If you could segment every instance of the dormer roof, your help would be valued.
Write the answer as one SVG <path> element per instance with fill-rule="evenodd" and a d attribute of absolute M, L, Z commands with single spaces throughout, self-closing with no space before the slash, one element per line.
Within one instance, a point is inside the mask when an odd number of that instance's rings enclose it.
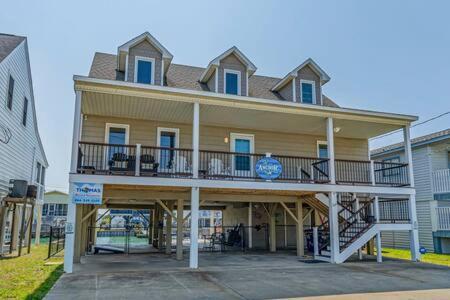
<path fill-rule="evenodd" d="M 117 62 L 118 66 L 117 65 L 118 70 L 123 71 L 125 70 L 125 58 L 128 53 L 130 48 L 140 43 L 145 40 L 155 47 L 162 55 L 162 57 L 165 66 L 165 70 L 167 70 L 169 65 L 173 58 L 173 55 L 155 38 L 148 32 L 145 32 L 140 35 L 134 38 L 122 45 L 118 47 L 118 58 Z"/>
<path fill-rule="evenodd" d="M 272 91 L 279 91 L 285 84 L 289 83 L 292 79 L 297 77 L 298 75 L 298 71 L 307 66 L 311 67 L 312 70 L 317 73 L 317 74 L 320 78 L 321 84 L 322 85 L 326 83 L 331 79 L 327 73 L 321 68 L 319 66 L 313 59 L 309 58 L 306 60 L 301 64 L 300 65 L 290 72 L 282 79 L 272 88 Z"/>
<path fill-rule="evenodd" d="M 217 57 L 212 60 L 208 65 L 204 72 L 202 74 L 199 81 L 204 83 L 207 82 L 210 77 L 213 73 L 214 69 L 219 66 L 221 60 L 227 57 L 232 54 L 233 54 L 238 58 L 241 63 L 245 65 L 248 71 L 250 76 L 255 73 L 257 69 L 255 65 L 235 46 L 234 46 L 229 49 Z"/>

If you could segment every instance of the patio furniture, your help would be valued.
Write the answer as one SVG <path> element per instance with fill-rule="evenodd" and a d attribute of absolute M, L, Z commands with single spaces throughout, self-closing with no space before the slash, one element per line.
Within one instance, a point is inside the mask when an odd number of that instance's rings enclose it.
<path fill-rule="evenodd" d="M 142 174 L 149 173 L 155 175 L 158 173 L 159 163 L 157 163 L 153 155 L 149 154 L 142 154 L 140 158 L 140 169 Z"/>

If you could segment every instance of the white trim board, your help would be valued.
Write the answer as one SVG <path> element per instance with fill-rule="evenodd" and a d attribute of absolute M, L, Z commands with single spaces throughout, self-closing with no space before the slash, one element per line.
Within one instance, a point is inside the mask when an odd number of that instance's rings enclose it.
<path fill-rule="evenodd" d="M 161 147 L 160 142 L 161 132 L 171 132 L 175 133 L 175 148 L 179 148 L 179 141 L 180 129 L 178 128 L 171 128 L 161 127 L 157 127 L 157 142 L 156 140 L 157 147 Z"/>
<path fill-rule="evenodd" d="M 307 104 L 317 104 L 316 92 L 316 88 L 315 81 L 303 79 L 300 79 L 299 89 L 300 93 L 300 102 Z M 313 85 L 312 86 L 312 103 L 306 103 L 303 101 L 302 84 L 304 83 Z"/>
<path fill-rule="evenodd" d="M 138 70 L 138 61 L 144 61 L 151 62 L 151 80 L 150 84 L 154 85 L 155 79 L 155 60 L 156 59 L 147 57 L 139 56 L 135 56 L 134 73 L 134 83 L 139 83 L 137 82 Z M 144 83 L 140 83 L 138 84 L 142 84 Z"/>
<path fill-rule="evenodd" d="M 109 142 L 109 129 L 112 128 L 124 128 L 125 130 L 125 145 L 128 145 L 129 143 L 129 137 L 130 129 L 130 125 L 126 124 L 110 123 L 106 123 L 105 128 L 105 143 L 108 144 Z"/>
<path fill-rule="evenodd" d="M 240 96 L 241 94 L 241 71 L 229 69 L 224 69 L 223 74 L 223 93 L 225 94 L 229 94 L 227 93 L 226 92 L 226 76 L 228 73 L 231 74 L 236 74 L 237 76 L 237 95 Z M 230 94 L 228 95 L 232 95 L 234 94 Z"/>

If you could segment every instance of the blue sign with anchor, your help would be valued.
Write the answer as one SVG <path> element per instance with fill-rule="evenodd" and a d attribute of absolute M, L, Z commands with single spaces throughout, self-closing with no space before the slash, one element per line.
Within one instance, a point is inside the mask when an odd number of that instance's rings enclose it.
<path fill-rule="evenodd" d="M 261 159 L 256 163 L 256 172 L 260 178 L 267 180 L 272 180 L 277 178 L 281 175 L 282 171 L 282 166 L 280 162 L 270 157 L 265 157 Z"/>

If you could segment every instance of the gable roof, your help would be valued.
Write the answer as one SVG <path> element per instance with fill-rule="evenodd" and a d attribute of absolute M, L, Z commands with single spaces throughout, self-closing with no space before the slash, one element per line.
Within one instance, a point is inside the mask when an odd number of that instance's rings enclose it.
<path fill-rule="evenodd" d="M 205 68 L 171 63 L 167 71 L 165 84 L 169 87 L 173 87 L 197 91 L 210 91 L 207 85 L 199 81 L 200 76 L 204 73 Z M 96 52 L 94 56 L 89 74 L 89 77 L 98 79 L 117 80 L 124 81 L 124 72 L 117 70 L 116 65 L 117 56 L 112 54 L 102 53 Z M 254 75 L 249 78 L 249 96 L 252 97 L 274 100 L 285 101 L 278 92 L 273 92 L 271 89 L 276 83 L 280 81 L 280 78 L 257 75 Z M 325 95 L 323 98 L 323 105 L 331 107 L 340 107 Z"/>
<path fill-rule="evenodd" d="M 246 66 L 250 76 L 254 74 L 257 69 L 257 68 L 239 49 L 235 46 L 234 46 L 229 49 L 212 60 L 204 71 L 200 77 L 200 82 L 206 83 L 212 74 L 215 67 L 219 66 L 221 60 L 227 57 L 232 54 L 233 54 Z"/>
<path fill-rule="evenodd" d="M 56 194 L 65 195 L 63 196 L 68 196 L 68 194 L 64 192 L 57 190 L 50 190 L 52 191 L 45 192 L 44 195 Z"/>
<path fill-rule="evenodd" d="M 26 39 L 25 37 L 8 34 L 2 33 L 0 33 L 0 62 L 1 62 L 19 45 L 22 41 Z"/>
<path fill-rule="evenodd" d="M 411 146 L 412 148 L 421 146 L 433 143 L 447 139 L 450 139 L 450 129 L 440 131 L 436 132 L 426 135 L 415 138 L 411 140 Z M 404 142 L 400 142 L 402 143 L 397 143 L 375 149 L 371 151 L 371 155 L 380 155 L 398 151 L 402 150 L 404 147 Z"/>
<path fill-rule="evenodd" d="M 321 68 L 319 66 L 313 59 L 309 58 L 306 60 L 301 64 L 293 70 L 290 72 L 271 89 L 274 91 L 278 91 L 286 84 L 292 80 L 292 79 L 297 77 L 298 71 L 307 66 L 311 67 L 312 70 L 317 73 L 317 74 L 320 78 L 321 82 L 321 84 L 323 84 L 327 83 L 330 79 L 329 75 Z"/>

